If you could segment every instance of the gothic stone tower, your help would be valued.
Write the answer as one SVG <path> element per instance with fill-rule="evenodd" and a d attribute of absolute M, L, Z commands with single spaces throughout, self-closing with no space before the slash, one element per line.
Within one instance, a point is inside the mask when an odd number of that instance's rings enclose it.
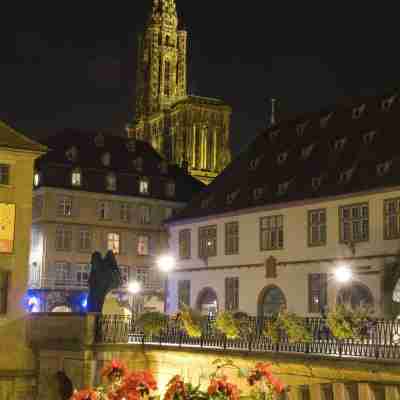
<path fill-rule="evenodd" d="M 178 28 L 178 19 L 175 0 L 153 0 L 153 7 L 144 34 L 139 38 L 136 101 L 136 113 L 134 122 L 127 127 L 128 135 L 149 142 L 163 156 L 173 164 L 186 165 L 190 174 L 208 185 L 226 166 L 230 161 L 229 138 L 231 108 L 221 100 L 188 95 L 187 90 L 187 32 Z"/>

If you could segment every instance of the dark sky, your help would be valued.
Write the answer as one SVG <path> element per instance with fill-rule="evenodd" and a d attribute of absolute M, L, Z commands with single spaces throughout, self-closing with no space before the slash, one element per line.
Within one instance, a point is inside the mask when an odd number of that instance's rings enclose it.
<path fill-rule="evenodd" d="M 389 88 L 400 86 L 400 57 L 397 12 L 381 2 L 342 2 L 295 2 L 252 0 L 177 0 L 180 16 L 189 32 L 189 88 L 193 94 L 222 98 L 233 107 L 231 143 L 235 152 L 265 126 L 267 104 L 264 99 L 273 96 L 279 98 L 285 112 L 289 115 L 316 110 L 351 96 L 380 93 Z M 0 42 L 0 118 L 29 136 L 43 138 L 66 127 L 91 128 L 122 133 L 125 123 L 133 118 L 136 51 L 136 35 L 143 27 L 152 0 L 135 0 L 107 2 L 59 1 L 55 2 L 11 2 L 18 5 L 13 10 L 3 9 Z"/>

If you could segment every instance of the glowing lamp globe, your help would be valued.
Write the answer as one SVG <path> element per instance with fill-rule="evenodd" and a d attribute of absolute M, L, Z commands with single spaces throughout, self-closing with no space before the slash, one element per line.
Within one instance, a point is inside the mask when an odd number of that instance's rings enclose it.
<path fill-rule="evenodd" d="M 165 255 L 158 258 L 157 263 L 159 269 L 165 272 L 167 272 L 173 269 L 175 265 L 175 261 L 173 257 L 169 255 Z"/>
<path fill-rule="evenodd" d="M 335 272 L 335 278 L 338 282 L 343 283 L 348 283 L 352 278 L 352 271 L 346 266 L 339 266 Z"/>
<path fill-rule="evenodd" d="M 132 294 L 136 294 L 140 292 L 141 291 L 141 287 L 140 283 L 136 281 L 133 281 L 129 283 L 128 287 L 128 291 Z"/>

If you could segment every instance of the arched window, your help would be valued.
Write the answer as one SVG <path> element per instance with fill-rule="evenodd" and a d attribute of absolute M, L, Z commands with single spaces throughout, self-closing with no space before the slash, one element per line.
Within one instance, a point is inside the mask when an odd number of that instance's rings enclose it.
<path fill-rule="evenodd" d="M 204 315 L 215 315 L 218 311 L 218 299 L 215 290 L 209 287 L 205 287 L 207 288 L 202 289 L 199 294 L 197 300 L 197 309 Z"/>
<path fill-rule="evenodd" d="M 342 288 L 339 292 L 337 296 L 337 304 L 347 305 L 354 309 L 360 307 L 373 307 L 374 303 L 373 297 L 368 287 L 358 282 L 355 282 L 350 285 Z"/>
<path fill-rule="evenodd" d="M 279 312 L 281 309 L 286 307 L 286 299 L 283 292 L 279 287 L 272 285 L 264 288 L 259 297 L 258 307 L 258 311 L 260 316 L 268 316 L 275 313 Z"/>
<path fill-rule="evenodd" d="M 82 174 L 80 169 L 78 168 L 77 168 L 73 170 L 71 174 L 71 183 L 73 187 L 81 187 L 82 185 Z"/>

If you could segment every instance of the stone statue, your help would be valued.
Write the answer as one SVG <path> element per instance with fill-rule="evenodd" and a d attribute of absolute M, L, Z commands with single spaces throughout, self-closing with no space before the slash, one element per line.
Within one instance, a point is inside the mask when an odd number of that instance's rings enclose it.
<path fill-rule="evenodd" d="M 106 296 L 111 290 L 119 288 L 122 284 L 122 276 L 116 261 L 115 255 L 112 251 L 108 251 L 104 259 L 99 252 L 94 252 L 91 261 L 91 269 L 88 282 L 89 286 L 89 291 L 87 307 L 88 312 L 101 313 Z"/>

